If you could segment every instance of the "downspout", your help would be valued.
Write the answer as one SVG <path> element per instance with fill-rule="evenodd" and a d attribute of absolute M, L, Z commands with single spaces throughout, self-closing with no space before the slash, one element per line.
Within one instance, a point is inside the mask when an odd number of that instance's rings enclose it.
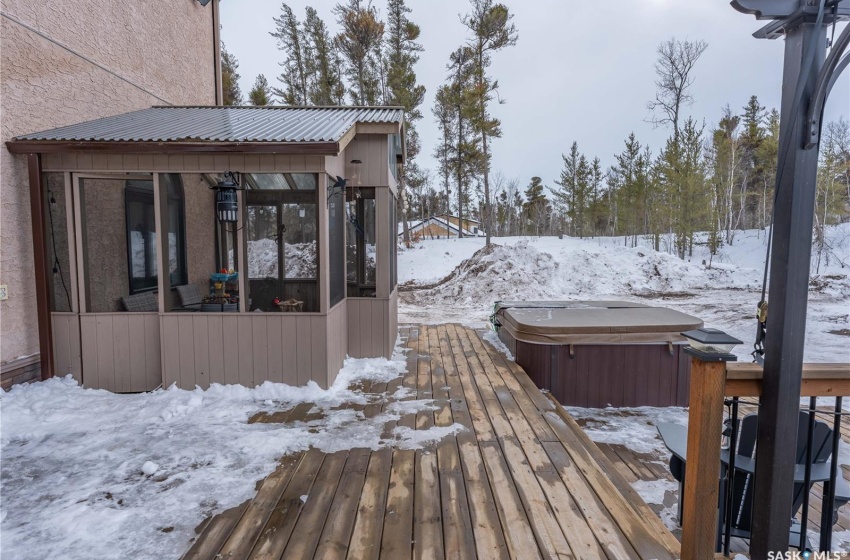
<path fill-rule="evenodd" d="M 219 106 L 223 105 L 223 89 L 221 65 L 221 56 L 220 17 L 219 0 L 213 0 L 212 5 L 213 35 L 214 49 L 214 89 L 215 105 Z"/>
<path fill-rule="evenodd" d="M 41 158 L 39 154 L 27 154 L 29 182 L 29 192 L 31 208 L 31 221 L 33 248 L 33 258 L 35 277 L 36 297 L 41 374 L 41 379 L 45 380 L 54 376 L 52 327 L 51 322 L 49 268 L 47 257 L 44 200 L 42 189 L 42 181 Z"/>

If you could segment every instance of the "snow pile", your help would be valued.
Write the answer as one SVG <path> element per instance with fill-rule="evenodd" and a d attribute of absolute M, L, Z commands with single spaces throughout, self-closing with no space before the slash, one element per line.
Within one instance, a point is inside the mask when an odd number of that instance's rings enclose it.
<path fill-rule="evenodd" d="M 544 252 L 525 240 L 513 244 L 493 245 L 478 250 L 441 281 L 413 293 L 415 301 L 433 305 L 439 303 L 472 306 L 486 300 L 490 306 L 496 300 L 519 300 L 605 297 L 618 294 L 644 295 L 660 292 L 683 292 L 711 287 L 755 286 L 758 280 L 758 270 L 732 267 L 710 268 L 682 260 L 677 257 L 643 248 L 608 247 L 604 250 L 582 247 L 565 246 L 558 251 Z"/>
<path fill-rule="evenodd" d="M 248 265 L 250 278 L 278 278 L 279 274 L 278 265 L 278 243 L 272 239 L 260 239 L 248 241 Z M 284 243 L 285 278 L 316 278 L 316 242 Z"/>
<path fill-rule="evenodd" d="M 367 379 L 382 383 L 398 377 L 405 369 L 404 355 L 398 353 L 394 359 L 347 359 L 334 385 L 325 391 L 314 383 L 299 388 L 269 382 L 255 388 L 214 385 L 208 390 L 185 391 L 174 387 L 145 394 L 125 395 L 80 388 L 70 377 L 15 387 L 8 393 L 0 392 L 2 469 L 2 519 L 3 557 L 25 558 L 175 558 L 185 551 L 197 525 L 207 516 L 235 506 L 255 495 L 255 482 L 272 473 L 280 456 L 314 447 L 326 452 L 359 448 L 377 449 L 392 446 L 405 449 L 420 449 L 462 429 L 460 425 L 413 432 L 399 428 L 382 438 L 387 423 L 435 406 L 432 400 L 393 400 L 407 396 L 406 390 L 392 395 L 363 394 L 349 385 Z M 315 403 L 306 422 L 291 424 L 247 423 L 256 413 L 290 409 L 299 403 Z M 355 409 L 338 407 L 350 403 L 368 404 L 385 402 L 382 412 L 369 419 Z"/>

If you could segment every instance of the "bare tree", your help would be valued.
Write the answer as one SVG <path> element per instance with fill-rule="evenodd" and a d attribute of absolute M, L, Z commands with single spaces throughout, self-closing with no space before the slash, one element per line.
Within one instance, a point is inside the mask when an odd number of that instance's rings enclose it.
<path fill-rule="evenodd" d="M 647 103 L 647 107 L 653 114 L 648 121 L 657 126 L 673 125 L 674 138 L 678 139 L 681 107 L 693 104 L 693 98 L 688 91 L 693 82 L 692 70 L 700 57 L 708 47 L 708 43 L 702 40 L 692 42 L 687 40 L 680 41 L 674 37 L 660 44 L 657 50 L 658 58 L 655 64 L 655 70 L 658 77 L 656 82 L 657 89 L 655 99 Z"/>

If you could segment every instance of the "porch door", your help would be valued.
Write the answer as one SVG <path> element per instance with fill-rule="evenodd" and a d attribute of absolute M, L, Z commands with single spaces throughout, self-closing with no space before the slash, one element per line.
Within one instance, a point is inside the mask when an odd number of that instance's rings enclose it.
<path fill-rule="evenodd" d="M 301 302 L 303 312 L 319 312 L 317 253 L 317 210 L 315 194 L 286 191 L 249 191 L 247 198 L 247 234 L 248 248 L 247 252 L 250 306 L 251 312 L 258 309 L 268 312 L 279 311 L 273 303 L 275 297 L 281 300 L 294 299 Z"/>

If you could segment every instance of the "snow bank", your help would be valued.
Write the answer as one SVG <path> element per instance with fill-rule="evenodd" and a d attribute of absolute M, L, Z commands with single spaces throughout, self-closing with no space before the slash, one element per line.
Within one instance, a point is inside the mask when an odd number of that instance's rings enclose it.
<path fill-rule="evenodd" d="M 186 549 L 197 525 L 207 516 L 237 505 L 255 494 L 255 482 L 271 474 L 280 456 L 314 447 L 328 453 L 357 447 L 375 449 L 391 446 L 407 449 L 419 449 L 461 429 L 459 425 L 412 432 L 398 428 L 387 440 L 381 437 L 387 423 L 434 406 L 431 400 L 409 400 L 389 403 L 376 417 L 366 418 L 356 410 L 337 408 L 344 404 L 378 402 L 392 396 L 367 395 L 349 387 L 357 381 L 372 380 L 383 383 L 405 372 L 404 354 L 397 353 L 394 359 L 347 359 L 334 385 L 325 391 L 313 383 L 301 388 L 267 382 L 256 388 L 214 385 L 208 390 L 185 391 L 174 387 L 145 394 L 121 395 L 79 387 L 70 377 L 16 387 L 0 396 L 2 467 L 2 555 L 17 559 L 176 558 Z M 309 421 L 293 425 L 246 422 L 254 413 L 289 409 L 300 403 L 315 403 Z M 402 390 L 392 398 L 407 396 Z"/>

